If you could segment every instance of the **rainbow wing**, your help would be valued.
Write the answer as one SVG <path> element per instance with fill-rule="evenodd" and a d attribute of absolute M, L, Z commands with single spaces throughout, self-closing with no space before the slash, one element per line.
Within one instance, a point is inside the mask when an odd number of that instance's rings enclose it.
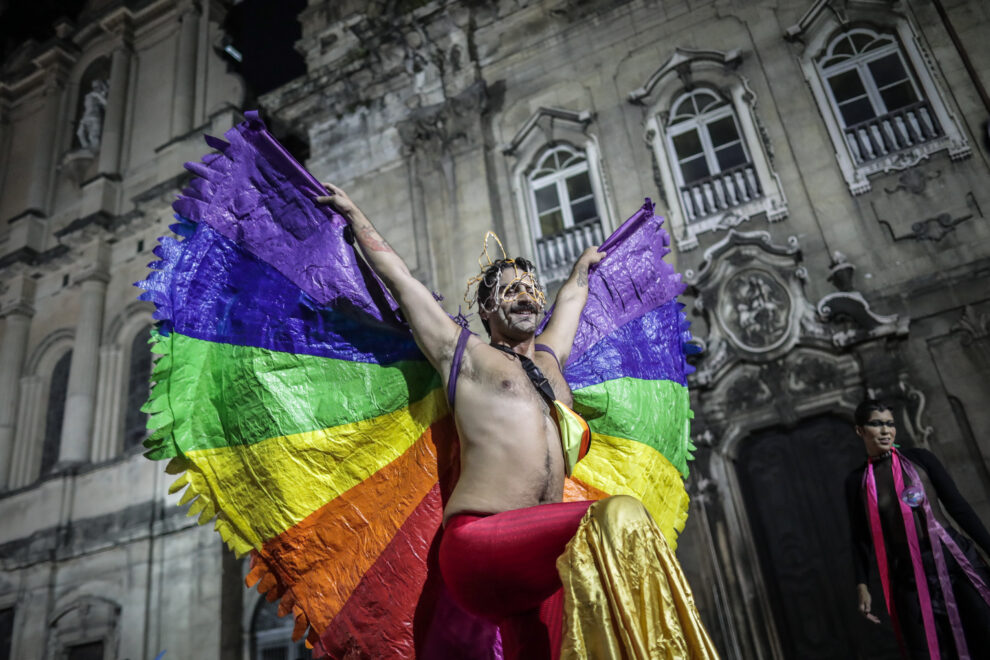
<path fill-rule="evenodd" d="M 181 475 L 172 486 L 202 524 L 214 519 L 217 531 L 237 554 L 253 553 L 250 578 L 271 601 L 280 597 L 279 614 L 294 613 L 296 640 L 305 634 L 319 655 L 400 658 L 461 654 L 492 658 L 495 629 L 471 619 L 449 602 L 430 570 L 443 508 L 440 482 L 450 482 L 456 469 L 456 434 L 439 379 L 396 314 L 396 304 L 345 239 L 345 220 L 312 201 L 323 189 L 278 144 L 253 112 L 246 122 L 226 133 L 229 142 L 207 138 L 218 152 L 187 166 L 196 176 L 174 205 L 179 222 L 172 228 L 179 238 L 162 238 L 142 298 L 156 303 L 154 388 L 145 409 L 149 414 L 148 457 L 168 460 L 167 472 Z M 443 626 L 430 628 L 431 611 L 444 610 Z"/>
<path fill-rule="evenodd" d="M 320 656 L 388 658 L 500 657 L 494 628 L 467 615 L 451 602 L 436 576 L 436 548 L 443 501 L 456 479 L 458 464 L 456 432 L 437 375 L 415 345 L 393 299 L 348 243 L 345 220 L 312 201 L 323 187 L 283 150 L 253 112 L 247 121 L 226 133 L 228 141 L 206 138 L 218 152 L 186 166 L 196 175 L 175 205 L 177 238 L 162 238 L 142 298 L 156 303 L 154 387 L 149 401 L 149 458 L 168 459 L 167 472 L 180 475 L 172 486 L 202 524 L 215 519 L 215 527 L 235 553 L 252 553 L 251 582 L 296 620 L 295 639 L 304 636 Z M 577 465 L 569 493 L 595 498 L 622 491 L 642 498 L 671 540 L 683 523 L 687 501 L 682 479 L 686 475 L 688 410 L 682 342 L 686 325 L 675 298 L 682 288 L 673 270 L 663 262 L 667 238 L 649 203 L 604 244 L 610 255 L 590 278 L 591 293 L 566 373 L 574 388 L 576 408 L 586 416 L 596 437 L 590 454 Z"/>
<path fill-rule="evenodd" d="M 676 537 L 686 521 L 688 498 L 684 485 L 692 447 L 689 434 L 691 414 L 686 376 L 692 369 L 686 362 L 688 323 L 676 298 L 685 289 L 678 274 L 663 258 L 669 251 L 669 238 L 648 199 L 642 208 L 601 245 L 608 255 L 589 276 L 589 297 L 564 374 L 574 394 L 575 408 L 589 422 L 593 435 L 590 452 L 575 468 L 567 488 L 569 498 L 599 498 L 607 494 L 631 494 L 642 500 L 657 522 L 671 546 L 676 548 Z"/>

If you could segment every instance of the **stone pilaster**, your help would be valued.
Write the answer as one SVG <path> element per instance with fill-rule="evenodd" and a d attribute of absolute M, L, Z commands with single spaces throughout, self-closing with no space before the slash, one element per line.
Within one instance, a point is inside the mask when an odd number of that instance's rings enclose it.
<path fill-rule="evenodd" d="M 41 106 L 39 110 L 37 139 L 29 166 L 31 173 L 27 202 L 27 209 L 46 214 L 48 210 L 51 184 L 54 174 L 56 143 L 59 133 L 59 117 L 62 106 L 68 69 L 73 59 L 59 47 L 55 47 L 34 60 L 35 64 L 46 71 L 43 86 Z"/>
<path fill-rule="evenodd" d="M 34 311 L 30 304 L 33 300 L 34 281 L 22 274 L 16 281 L 7 285 L 0 310 L 0 316 L 5 319 L 4 331 L 0 345 L 0 490 L 6 489 L 10 475 L 19 395 L 19 383 L 22 373 L 31 319 Z"/>
<path fill-rule="evenodd" d="M 123 393 L 123 352 L 119 346 L 110 344 L 100 347 L 98 385 L 91 460 L 97 462 L 106 460 L 117 454 L 121 445 L 120 440 Z"/>
<path fill-rule="evenodd" d="M 70 367 L 64 417 L 58 463 L 63 465 L 87 461 L 91 456 L 98 378 L 100 340 L 102 331 L 107 284 L 110 278 L 107 269 L 109 247 L 101 238 L 91 242 L 84 250 L 84 257 L 90 268 L 75 279 L 80 286 L 80 306 Z"/>
<path fill-rule="evenodd" d="M 9 165 L 9 149 L 11 135 L 10 124 L 10 105 L 8 93 L 8 88 L 0 81 L 0 196 L 4 195 L 4 190 L 6 175 Z"/>
<path fill-rule="evenodd" d="M 8 486 L 12 489 L 26 485 L 36 480 L 42 450 L 43 426 L 45 419 L 45 380 L 39 375 L 30 375 L 20 378 L 20 393 L 14 443 L 8 481 Z"/>
<path fill-rule="evenodd" d="M 131 54 L 127 46 L 120 46 L 113 52 L 111 66 L 107 104 L 104 118 L 99 156 L 99 174 L 114 175 L 119 173 L 122 141 L 129 77 Z"/>
<path fill-rule="evenodd" d="M 196 69 L 199 21 L 200 17 L 196 7 L 191 3 L 181 10 L 177 52 L 176 72 L 172 108 L 172 136 L 182 136 L 193 129 L 193 112 L 195 101 Z"/>

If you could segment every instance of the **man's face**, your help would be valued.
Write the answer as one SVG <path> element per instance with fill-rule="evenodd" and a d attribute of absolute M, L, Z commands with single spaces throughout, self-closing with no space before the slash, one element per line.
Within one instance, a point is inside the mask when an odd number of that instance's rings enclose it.
<path fill-rule="evenodd" d="M 856 426 L 856 432 L 863 440 L 868 456 L 873 457 L 879 456 L 893 447 L 896 434 L 893 417 L 890 410 L 872 412 L 868 421 L 862 426 Z"/>
<path fill-rule="evenodd" d="M 496 297 L 494 310 L 486 313 L 493 337 L 497 334 L 510 338 L 523 338 L 527 335 L 535 335 L 542 306 L 532 274 L 510 265 L 502 270 L 498 290 L 491 292 Z"/>

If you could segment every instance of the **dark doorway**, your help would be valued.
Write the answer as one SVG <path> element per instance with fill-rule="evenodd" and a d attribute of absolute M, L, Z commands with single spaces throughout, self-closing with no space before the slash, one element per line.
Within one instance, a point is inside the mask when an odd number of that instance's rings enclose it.
<path fill-rule="evenodd" d="M 862 444 L 848 422 L 829 415 L 803 421 L 794 430 L 770 429 L 756 433 L 745 440 L 736 465 L 785 657 L 812 660 L 847 660 L 851 658 L 899 659 L 895 640 L 886 618 L 883 597 L 877 580 L 871 587 L 875 612 L 885 620 L 882 625 L 869 624 L 857 613 L 848 517 L 842 489 L 846 475 L 865 460 Z"/>

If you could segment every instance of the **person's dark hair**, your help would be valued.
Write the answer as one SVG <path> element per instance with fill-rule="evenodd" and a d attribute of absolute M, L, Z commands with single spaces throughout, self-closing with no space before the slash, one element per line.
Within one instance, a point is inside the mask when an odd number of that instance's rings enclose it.
<path fill-rule="evenodd" d="M 528 259 L 521 257 L 517 257 L 513 259 L 497 259 L 485 268 L 478 284 L 476 301 L 479 312 L 483 309 L 488 310 L 488 305 L 496 286 L 499 281 L 498 274 L 502 269 L 516 267 L 535 275 L 535 265 Z M 491 335 L 489 322 L 482 317 L 482 323 L 489 336 Z"/>
<path fill-rule="evenodd" d="M 893 412 L 891 406 L 883 402 L 874 399 L 866 398 L 857 407 L 854 414 L 854 418 L 856 426 L 864 426 L 874 412 L 881 412 L 888 411 Z"/>

